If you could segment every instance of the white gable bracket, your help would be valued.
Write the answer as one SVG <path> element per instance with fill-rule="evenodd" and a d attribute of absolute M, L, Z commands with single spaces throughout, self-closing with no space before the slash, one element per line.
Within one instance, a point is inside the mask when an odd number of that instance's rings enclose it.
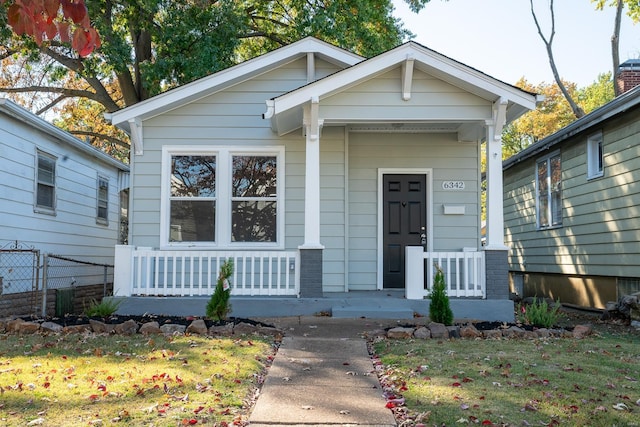
<path fill-rule="evenodd" d="M 493 123 L 495 127 L 494 132 L 494 138 L 500 139 L 504 127 L 506 123 L 506 113 L 508 102 L 505 98 L 501 97 L 493 104 Z"/>
<path fill-rule="evenodd" d="M 413 76 L 413 72 L 415 59 L 413 54 L 408 54 L 405 61 L 402 64 L 402 99 L 405 101 L 409 101 L 411 98 L 411 92 Z"/>
<path fill-rule="evenodd" d="M 310 83 L 316 80 L 315 75 L 315 54 L 312 52 L 308 52 L 307 55 L 307 83 Z"/>
<path fill-rule="evenodd" d="M 143 155 L 143 129 L 141 119 L 136 117 L 128 120 L 130 126 L 131 134 L 130 134 L 135 156 L 136 155 Z"/>

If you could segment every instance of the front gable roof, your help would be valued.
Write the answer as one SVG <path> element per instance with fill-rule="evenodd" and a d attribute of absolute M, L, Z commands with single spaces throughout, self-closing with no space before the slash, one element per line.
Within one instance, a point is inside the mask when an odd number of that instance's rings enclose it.
<path fill-rule="evenodd" d="M 273 69 L 303 57 L 308 53 L 314 53 L 320 58 L 342 67 L 350 66 L 365 59 L 360 56 L 312 37 L 308 37 L 301 40 L 244 62 L 168 91 L 124 109 L 106 115 L 107 119 L 113 124 L 129 132 L 133 131 L 130 125 L 161 114 L 189 103 L 213 94 L 241 82 L 248 80 Z"/>
<path fill-rule="evenodd" d="M 525 91 L 491 77 L 473 68 L 445 56 L 415 42 L 408 42 L 393 49 L 371 58 L 360 62 L 348 68 L 267 101 L 267 111 L 264 117 L 271 119 L 273 130 L 282 135 L 295 129 L 296 123 L 300 126 L 301 109 L 313 99 L 319 102 L 336 94 L 381 75 L 395 68 L 402 67 L 401 98 L 406 101 L 411 98 L 411 81 L 414 68 L 477 96 L 491 103 L 506 103 L 506 123 L 510 122 L 526 112 L 534 108 L 540 99 L 536 94 Z"/>

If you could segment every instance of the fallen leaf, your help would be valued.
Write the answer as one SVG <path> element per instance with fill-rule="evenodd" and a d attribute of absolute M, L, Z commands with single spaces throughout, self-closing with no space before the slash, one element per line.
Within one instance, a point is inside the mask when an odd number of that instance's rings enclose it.
<path fill-rule="evenodd" d="M 624 411 L 629 411 L 629 407 L 626 404 L 622 403 L 618 403 L 614 405 L 613 404 L 613 408 L 617 410 Z"/>
<path fill-rule="evenodd" d="M 38 418 L 33 420 L 28 423 L 27 422 L 27 426 L 29 426 L 42 425 L 45 421 L 45 419 L 43 418 Z"/>
<path fill-rule="evenodd" d="M 342 415 L 349 415 L 350 413 L 350 411 L 346 410 L 342 410 L 338 412 Z"/>
<path fill-rule="evenodd" d="M 300 408 L 304 410 L 310 410 L 314 409 L 314 407 L 309 405 L 304 405 Z"/>

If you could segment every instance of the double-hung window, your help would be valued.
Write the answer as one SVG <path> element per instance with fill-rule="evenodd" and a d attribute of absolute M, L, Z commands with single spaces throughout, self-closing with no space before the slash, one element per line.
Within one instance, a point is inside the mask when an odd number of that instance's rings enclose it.
<path fill-rule="evenodd" d="M 108 212 L 109 208 L 108 204 L 109 192 L 109 179 L 102 176 L 98 176 L 97 183 L 97 223 L 107 225 L 108 223 Z"/>
<path fill-rule="evenodd" d="M 603 137 L 601 132 L 590 136 L 587 140 L 587 179 L 591 179 L 600 177 L 604 175 L 603 143 Z"/>
<path fill-rule="evenodd" d="M 562 225 L 562 181 L 561 158 L 559 151 L 548 156 L 538 160 L 536 166 L 536 202 L 537 224 L 539 229 L 558 227 Z"/>
<path fill-rule="evenodd" d="M 38 151 L 37 156 L 35 208 L 36 212 L 46 213 L 55 214 L 56 190 L 56 158 L 43 152 Z"/>
<path fill-rule="evenodd" d="M 163 212 L 161 238 L 163 244 L 174 246 L 257 247 L 272 246 L 282 246 L 283 219 L 281 213 L 283 192 L 284 150 L 279 147 L 251 147 L 240 149 L 236 147 L 221 147 L 188 149 L 177 147 L 165 147 L 163 151 L 164 174 L 163 179 Z"/>

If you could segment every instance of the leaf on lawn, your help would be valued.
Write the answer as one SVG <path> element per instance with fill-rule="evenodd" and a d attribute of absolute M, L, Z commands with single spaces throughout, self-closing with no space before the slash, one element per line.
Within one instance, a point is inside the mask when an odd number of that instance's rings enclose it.
<path fill-rule="evenodd" d="M 468 424 L 469 422 L 469 420 L 465 418 L 461 418 L 457 420 L 456 423 L 464 424 Z"/>
<path fill-rule="evenodd" d="M 463 403 L 463 404 L 460 405 L 460 409 L 464 410 L 468 410 L 470 408 L 469 405 Z"/>
<path fill-rule="evenodd" d="M 626 404 L 622 403 L 618 403 L 614 405 L 613 404 L 613 408 L 620 411 L 629 411 L 629 407 Z"/>
<path fill-rule="evenodd" d="M 37 418 L 27 423 L 27 427 L 28 426 L 42 425 L 45 421 L 45 419 L 43 418 Z"/>

